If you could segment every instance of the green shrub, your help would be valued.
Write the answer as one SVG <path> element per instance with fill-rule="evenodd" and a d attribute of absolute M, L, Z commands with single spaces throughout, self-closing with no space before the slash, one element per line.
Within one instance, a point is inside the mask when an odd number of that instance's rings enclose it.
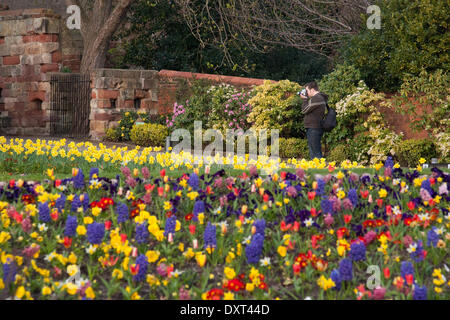
<path fill-rule="evenodd" d="M 106 131 L 106 135 L 104 136 L 104 140 L 107 141 L 117 142 L 120 141 L 120 134 L 117 129 L 118 128 L 110 128 Z"/>
<path fill-rule="evenodd" d="M 130 133 L 130 137 L 133 142 L 138 145 L 146 147 L 152 146 L 157 147 L 165 145 L 165 141 L 168 134 L 168 130 L 165 126 L 158 124 L 154 124 L 150 123 L 146 124 L 133 125 Z"/>
<path fill-rule="evenodd" d="M 328 163 L 329 162 L 334 162 L 338 165 L 344 161 L 350 159 L 350 152 L 348 146 L 344 144 L 340 144 L 330 151 L 326 158 Z"/>
<path fill-rule="evenodd" d="M 279 156 L 282 158 L 292 158 L 303 159 L 301 158 L 309 159 L 309 151 L 308 144 L 306 139 L 292 138 L 279 138 Z"/>
<path fill-rule="evenodd" d="M 401 166 L 408 167 L 416 167 L 419 163 L 419 159 L 422 158 L 426 159 L 429 164 L 432 158 L 437 157 L 436 147 L 433 141 L 429 139 L 408 139 L 400 142 L 395 148 L 395 159 L 399 162 Z"/>
<path fill-rule="evenodd" d="M 118 126 L 116 130 L 117 130 L 121 141 L 129 141 L 130 139 L 130 132 L 132 128 L 139 116 L 136 112 L 131 112 L 127 111 L 122 113 L 122 118 L 118 122 Z"/>
<path fill-rule="evenodd" d="M 303 117 L 300 111 L 301 105 L 301 100 L 296 94 L 302 87 L 297 83 L 287 80 L 283 80 L 275 83 L 268 81 L 264 81 L 264 84 L 254 88 L 255 93 L 253 97 L 249 100 L 249 104 L 253 107 L 248 117 L 247 121 L 252 124 L 252 129 L 276 129 L 280 130 L 280 137 L 299 137 L 304 136 Z"/>
<path fill-rule="evenodd" d="M 350 37 L 342 53 L 344 61 L 351 62 L 361 71 L 363 78 L 370 87 L 380 91 L 392 92 L 398 89 L 405 74 L 419 75 L 423 67 L 429 72 L 438 69 L 449 70 L 448 43 L 448 12 L 448 0 L 381 0 L 376 3 L 381 8 L 381 30 L 364 28 L 360 34 Z"/>

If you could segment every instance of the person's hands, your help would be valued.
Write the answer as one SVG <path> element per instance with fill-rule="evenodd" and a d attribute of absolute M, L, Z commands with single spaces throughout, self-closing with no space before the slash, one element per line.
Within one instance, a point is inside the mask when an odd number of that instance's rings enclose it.
<path fill-rule="evenodd" d="M 299 96 L 303 99 L 307 99 L 308 98 L 304 95 L 300 94 Z"/>

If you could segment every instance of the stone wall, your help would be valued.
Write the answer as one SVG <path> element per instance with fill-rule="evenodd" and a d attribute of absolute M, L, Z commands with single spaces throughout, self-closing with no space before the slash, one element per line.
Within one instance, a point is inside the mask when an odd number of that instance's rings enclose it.
<path fill-rule="evenodd" d="M 8 134 L 46 134 L 50 131 L 48 122 L 50 105 L 50 85 L 47 73 L 60 70 L 61 62 L 59 37 L 60 23 L 59 16 L 50 10 L 42 9 L 29 9 L 27 10 L 14 10 L 0 11 L 0 108 L 3 131 Z"/>
<path fill-rule="evenodd" d="M 233 85 L 237 87 L 249 87 L 262 84 L 264 80 L 237 77 L 164 70 L 159 71 L 141 70 L 98 69 L 91 73 L 91 80 L 92 94 L 90 120 L 91 136 L 94 139 L 99 139 L 103 137 L 107 129 L 116 125 L 122 111 L 143 111 L 153 114 L 165 114 L 172 111 L 174 102 L 176 102 L 176 94 L 178 89 L 185 84 L 189 85 L 194 79 L 204 79 L 219 83 L 225 83 Z"/>

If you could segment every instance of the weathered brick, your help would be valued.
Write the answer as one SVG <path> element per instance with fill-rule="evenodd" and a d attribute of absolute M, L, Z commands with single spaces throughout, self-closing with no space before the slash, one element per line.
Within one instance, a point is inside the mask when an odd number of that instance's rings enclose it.
<path fill-rule="evenodd" d="M 36 91 L 34 92 L 29 92 L 28 97 L 28 101 L 40 100 L 42 101 L 46 100 L 46 92 L 44 91 Z"/>
<path fill-rule="evenodd" d="M 134 109 L 134 100 L 125 100 L 124 102 L 123 100 L 122 108 L 129 109 Z"/>
<path fill-rule="evenodd" d="M 16 65 L 20 64 L 20 56 L 7 56 L 3 57 L 3 65 Z"/>
<path fill-rule="evenodd" d="M 58 72 L 59 70 L 59 65 L 57 64 L 45 64 L 41 65 L 41 70 L 40 68 L 41 73 L 54 72 Z"/>
<path fill-rule="evenodd" d="M 60 63 L 62 60 L 62 55 L 60 51 L 57 51 L 52 53 L 52 62 L 55 63 Z"/>
<path fill-rule="evenodd" d="M 5 43 L 5 37 L 0 37 L 0 45 L 1 45 Z"/>
<path fill-rule="evenodd" d="M 29 35 L 23 36 L 23 43 L 36 42 L 44 43 L 45 42 L 58 42 L 59 36 L 55 34 L 41 34 L 37 35 Z"/>
<path fill-rule="evenodd" d="M 22 67 L 20 66 L 2 66 L 4 67 L 0 67 L 0 76 L 5 77 L 16 77 L 22 75 Z"/>
<path fill-rule="evenodd" d="M 117 90 L 110 90 L 98 89 L 97 92 L 98 99 L 117 99 L 119 95 L 119 91 Z"/>
<path fill-rule="evenodd" d="M 101 99 L 96 100 L 97 102 L 97 108 L 103 108 L 103 109 L 107 108 L 111 108 L 111 103 L 109 99 Z"/>

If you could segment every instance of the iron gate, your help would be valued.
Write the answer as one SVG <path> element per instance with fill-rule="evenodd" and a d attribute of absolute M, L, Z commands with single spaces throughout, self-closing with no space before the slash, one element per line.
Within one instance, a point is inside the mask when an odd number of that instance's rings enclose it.
<path fill-rule="evenodd" d="M 59 136 L 84 138 L 89 136 L 89 129 L 90 101 L 91 97 L 90 76 L 83 74 L 52 74 L 50 79 L 51 85 L 51 101 L 50 124 L 50 134 Z"/>

